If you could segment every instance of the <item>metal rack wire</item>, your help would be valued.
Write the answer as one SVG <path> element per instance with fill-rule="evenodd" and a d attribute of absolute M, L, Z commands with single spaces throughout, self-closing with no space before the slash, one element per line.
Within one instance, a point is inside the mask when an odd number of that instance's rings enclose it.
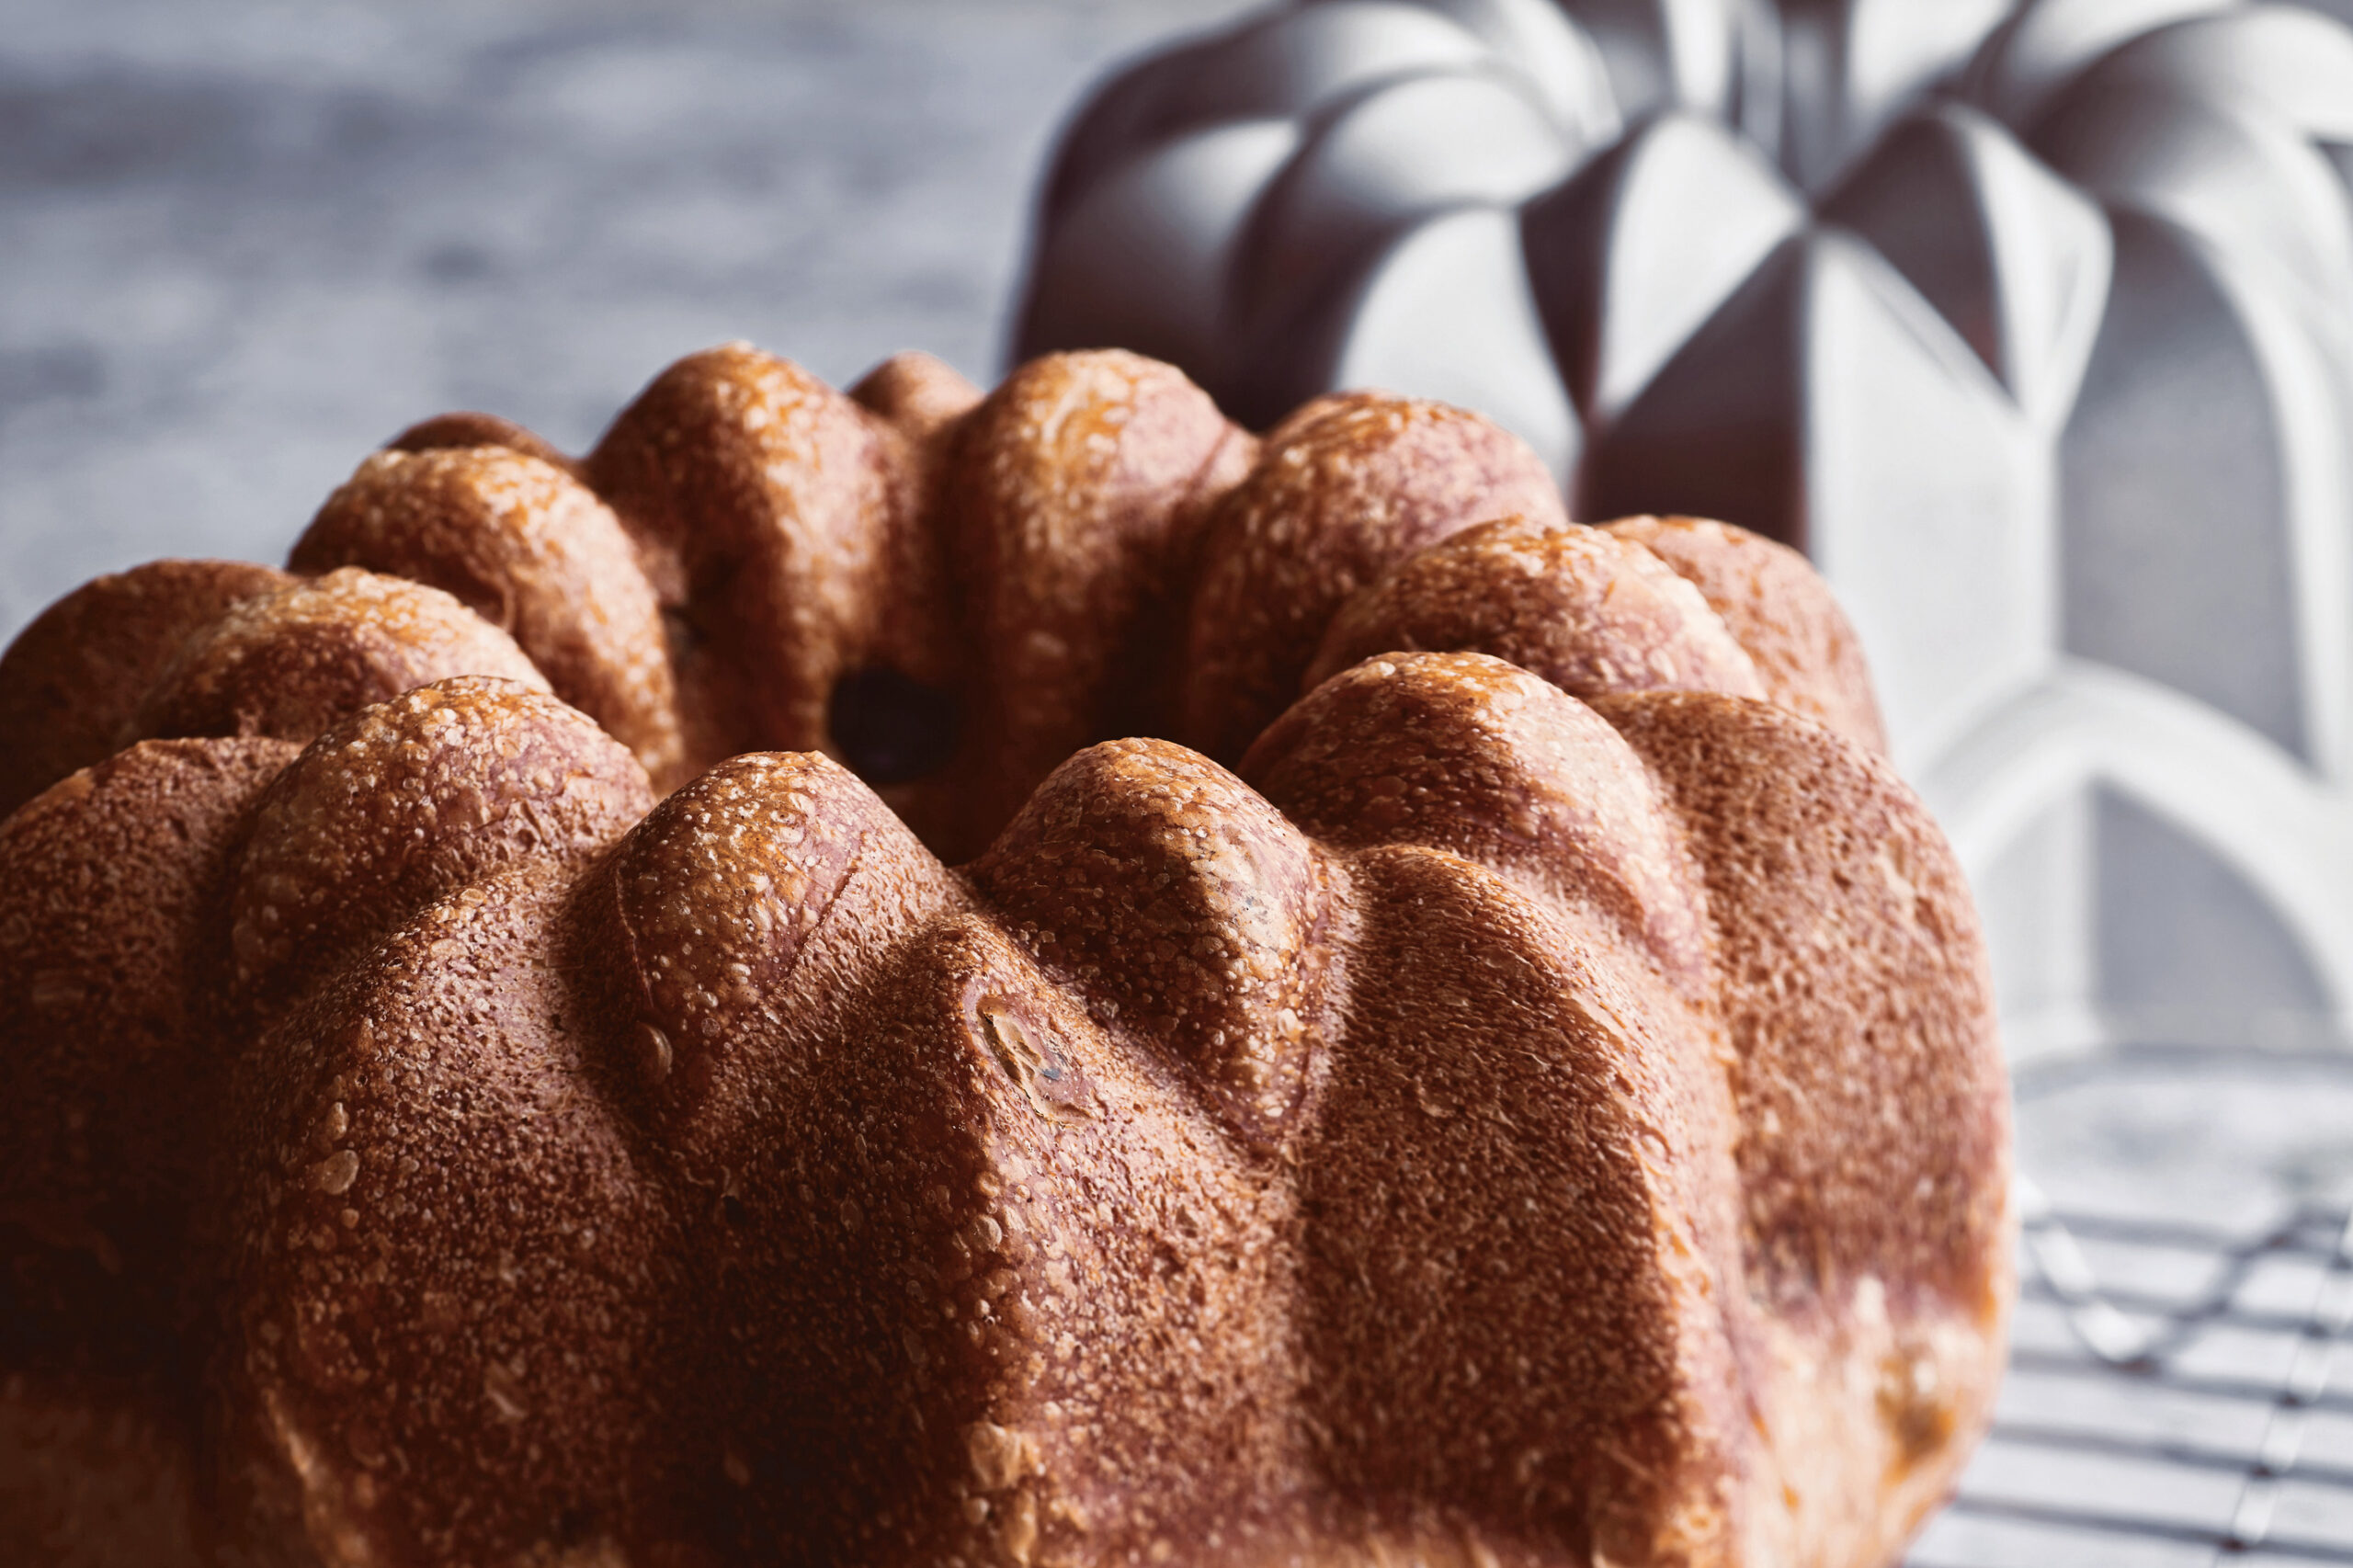
<path fill-rule="evenodd" d="M 2021 1179 L 2021 1292 L 2011 1365 L 1994 1430 L 1949 1509 L 1913 1549 L 1909 1568 L 2166 1568 L 2223 1564 L 2353 1564 L 2353 1365 L 2340 1365 L 2353 1324 L 2353 1207 L 2287 1196 L 2264 1221 L 2241 1229 L 2053 1204 L 2032 1180 Z M 2177 1052 L 2174 1069 L 2190 1074 L 2219 1070 L 2211 1056 Z M 2039 1085 L 2021 1079 L 2022 1107 Z"/>

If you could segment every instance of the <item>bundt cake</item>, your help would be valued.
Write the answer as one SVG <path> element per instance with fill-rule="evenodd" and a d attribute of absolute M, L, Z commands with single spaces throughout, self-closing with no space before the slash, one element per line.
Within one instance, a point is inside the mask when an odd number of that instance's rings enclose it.
<path fill-rule="evenodd" d="M 1111 352 L 1033 362 L 984 400 L 930 361 L 893 360 L 845 398 L 781 361 L 730 347 L 666 371 L 582 462 L 479 415 L 431 421 L 366 461 L 297 544 L 290 570 L 167 562 L 90 584 L 33 623 L 0 673 L 0 1548 L 28 1562 L 334 1564 L 1885 1564 L 1946 1491 L 1989 1414 L 2011 1293 L 2006 1100 L 1975 915 L 1938 829 L 1886 764 L 1854 639 L 1802 559 L 1724 525 L 1654 517 L 1579 528 L 1527 449 L 1471 415 L 1373 393 L 1324 398 L 1257 440 L 1165 366 Z"/>

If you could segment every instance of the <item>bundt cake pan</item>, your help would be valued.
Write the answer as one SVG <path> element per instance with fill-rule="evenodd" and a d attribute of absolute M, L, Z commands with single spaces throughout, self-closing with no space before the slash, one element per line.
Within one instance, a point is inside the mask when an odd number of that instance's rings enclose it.
<path fill-rule="evenodd" d="M 1939 831 L 1889 765 L 1854 637 L 1801 557 L 1737 528 L 1679 518 L 1573 526 L 1533 453 L 1476 415 L 1379 394 L 1318 400 L 1257 440 L 1170 368 L 1119 352 L 1041 359 L 983 399 L 927 361 L 894 360 L 848 397 L 740 346 L 674 366 L 579 463 L 481 415 L 431 421 L 363 464 L 296 547 L 290 571 L 170 562 L 96 582 L 42 616 L 0 662 L 0 1528 L 44 1562 L 395 1564 L 1067 1563 L 1886 1564 L 1946 1491 L 1988 1418 L 2012 1291 L 2006 1096 L 1976 916 Z"/>
<path fill-rule="evenodd" d="M 1302 0 L 1144 60 L 1103 85 L 1068 130 L 1045 190 L 1017 335 L 1020 352 L 1120 344 L 1180 364 L 1248 424 L 1331 387 L 1381 386 L 1481 409 L 1527 438 L 1567 484 L 1577 517 L 1685 510 L 1726 517 L 1805 548 L 1848 606 L 1880 679 L 1896 757 L 1950 830 L 1985 903 L 2012 1047 L 2023 1056 L 2116 1042 L 2346 1044 L 2353 1031 L 2353 30 L 2308 8 L 2222 0 Z"/>

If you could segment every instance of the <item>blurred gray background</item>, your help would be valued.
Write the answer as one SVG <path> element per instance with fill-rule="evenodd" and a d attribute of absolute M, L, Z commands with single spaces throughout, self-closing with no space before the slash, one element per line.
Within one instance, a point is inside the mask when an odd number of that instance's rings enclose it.
<path fill-rule="evenodd" d="M 417 417 L 460 406 L 506 414 L 576 450 L 671 358 L 718 341 L 747 337 L 842 383 L 892 351 L 922 347 L 983 381 L 996 373 L 1037 166 L 1060 119 L 1095 73 L 1158 38 L 1233 16 L 1245 0 L 0 0 L 0 642 L 80 580 L 162 553 L 278 560 L 319 503 L 368 450 Z"/>

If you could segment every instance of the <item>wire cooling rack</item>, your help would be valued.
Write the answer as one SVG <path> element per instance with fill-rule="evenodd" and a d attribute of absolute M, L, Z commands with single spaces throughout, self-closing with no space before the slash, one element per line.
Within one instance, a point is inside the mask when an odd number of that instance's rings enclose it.
<path fill-rule="evenodd" d="M 1992 1433 L 1949 1508 L 1913 1548 L 1909 1568 L 2210 1568 L 2210 1564 L 2353 1564 L 2353 1060 L 2253 1052 L 2129 1051 L 2018 1073 L 2022 1282 L 2011 1366 Z"/>

